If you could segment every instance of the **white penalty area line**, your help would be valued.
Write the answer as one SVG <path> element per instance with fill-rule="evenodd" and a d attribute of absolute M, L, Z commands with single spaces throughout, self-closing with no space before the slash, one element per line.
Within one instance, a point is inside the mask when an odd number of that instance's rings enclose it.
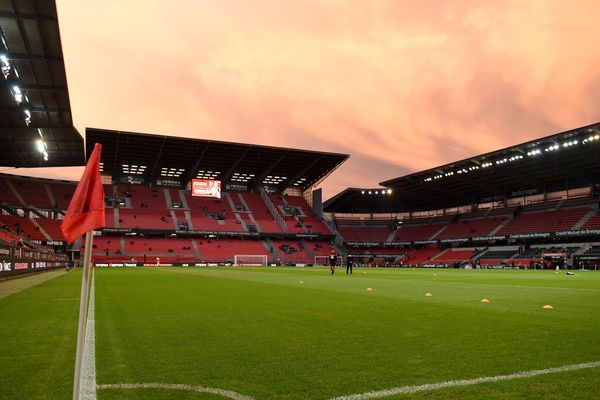
<path fill-rule="evenodd" d="M 380 398 L 394 395 L 405 394 L 411 394 L 420 392 L 437 390 L 452 387 L 466 386 L 518 379 L 563 372 L 600 367 L 600 361 L 597 361 L 545 369 L 524 371 L 506 375 L 502 375 L 460 380 L 454 380 L 436 383 L 398 387 L 359 394 L 354 394 L 336 397 L 329 400 L 358 400 Z"/>
<path fill-rule="evenodd" d="M 197 386 L 193 385 L 177 384 L 151 383 L 134 383 L 130 384 L 105 384 L 96 386 L 98 390 L 107 389 L 156 389 L 177 390 L 201 393 L 206 393 L 218 395 L 227 398 L 235 400 L 254 400 L 253 398 L 233 391 L 217 388 Z"/>

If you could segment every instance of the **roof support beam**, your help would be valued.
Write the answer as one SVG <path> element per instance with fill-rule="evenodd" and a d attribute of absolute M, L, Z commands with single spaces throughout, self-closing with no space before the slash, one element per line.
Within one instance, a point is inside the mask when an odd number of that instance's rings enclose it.
<path fill-rule="evenodd" d="M 29 90 L 61 90 L 65 91 L 69 89 L 65 86 L 57 85 L 44 85 L 28 84 L 24 84 L 15 82 L 19 87 L 20 89 Z"/>
<path fill-rule="evenodd" d="M 250 150 L 253 147 L 250 145 L 248 145 L 243 153 L 236 161 L 228 171 L 223 175 L 222 174 L 221 181 L 223 182 L 228 181 L 231 177 L 233 173 Z"/>
<path fill-rule="evenodd" d="M 155 159 L 154 158 L 153 166 L 151 171 L 150 176 L 151 177 L 155 178 L 160 164 L 160 160 L 167 140 L 167 137 L 165 136 L 162 141 L 159 151 Z"/>
<path fill-rule="evenodd" d="M 306 166 L 299 172 L 285 181 L 283 184 L 284 188 L 287 188 L 294 183 L 304 175 L 311 169 L 320 161 L 321 161 L 324 155 L 319 156 L 314 158 L 312 162 Z M 298 188 L 302 189 L 303 191 L 307 184 L 311 183 L 305 180 L 302 185 L 298 185 Z"/>
<path fill-rule="evenodd" d="M 33 106 L 17 106 L 16 104 L 13 106 L 9 106 L 5 105 L 0 107 L 0 112 L 9 111 L 14 111 L 17 109 L 28 110 L 31 112 L 44 112 L 69 113 L 72 111 L 68 108 L 53 107 Z"/>
<path fill-rule="evenodd" d="M 262 181 L 267 175 L 271 174 L 274 168 L 279 165 L 279 164 L 288 154 L 290 150 L 288 148 L 279 158 L 266 169 L 263 173 L 259 175 L 255 178 L 254 187 L 254 188 L 258 189 L 261 184 L 262 186 Z"/>
<path fill-rule="evenodd" d="M 58 21 L 57 17 L 51 16 L 44 16 L 36 14 L 26 13 L 15 13 L 8 11 L 0 11 L 0 18 L 12 19 L 21 20 L 32 20 L 43 21 L 56 22 Z"/>
<path fill-rule="evenodd" d="M 23 54 L 7 53 L 6 56 L 11 61 L 46 61 L 61 62 L 65 60 L 61 57 L 42 55 L 33 55 Z"/>
<path fill-rule="evenodd" d="M 187 182 L 191 181 L 191 179 L 195 177 L 196 172 L 198 169 L 207 151 L 211 144 L 211 141 L 210 141 L 206 143 L 206 144 L 200 155 L 190 171 L 187 172 L 182 182 Z"/>

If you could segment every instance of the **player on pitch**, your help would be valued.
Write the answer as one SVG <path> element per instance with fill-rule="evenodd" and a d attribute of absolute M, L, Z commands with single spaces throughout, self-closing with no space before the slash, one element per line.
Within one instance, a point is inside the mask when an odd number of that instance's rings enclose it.
<path fill-rule="evenodd" d="M 333 249 L 332 249 L 330 254 L 329 257 L 329 263 L 331 271 L 331 275 L 333 275 L 335 272 L 335 267 L 337 263 L 337 255 Z"/>

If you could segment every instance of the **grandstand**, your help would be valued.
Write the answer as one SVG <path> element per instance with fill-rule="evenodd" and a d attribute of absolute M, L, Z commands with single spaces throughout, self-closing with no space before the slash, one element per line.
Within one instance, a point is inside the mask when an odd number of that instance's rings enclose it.
<path fill-rule="evenodd" d="M 526 267 L 542 263 L 542 255 L 558 243 L 565 262 L 571 266 L 577 265 L 597 239 L 600 226 L 598 211 L 600 187 L 594 164 L 600 153 L 599 138 L 600 124 L 594 124 L 416 173 L 382 182 L 380 188 L 347 188 L 324 203 L 325 218 L 331 221 L 339 242 L 344 242 L 350 255 L 378 258 L 381 265 L 511 265 Z M 524 248 L 533 249 L 523 253 Z"/>
<path fill-rule="evenodd" d="M 477 194 L 485 201 L 456 206 L 458 200 L 450 194 L 440 200 L 453 205 L 448 208 L 411 209 L 410 196 L 404 206 L 398 197 L 405 191 L 417 192 L 430 183 L 427 178 L 407 184 L 403 179 L 394 180 L 386 189 L 349 189 L 333 197 L 320 209 L 319 191 L 310 190 L 348 157 L 344 155 L 265 147 L 273 160 L 280 159 L 281 171 L 270 164 L 261 165 L 263 154 L 259 146 L 90 129 L 87 133 L 89 143 L 100 142 L 105 146 L 104 158 L 114 160 L 103 165 L 107 226 L 96 239 L 93 254 L 97 263 L 126 262 L 154 265 L 157 257 L 164 263 L 232 263 L 236 254 L 266 256 L 272 264 L 312 264 L 317 256 L 325 256 L 332 250 L 363 260 L 372 259 L 380 266 L 413 265 L 512 265 L 525 267 L 542 263 L 542 253 L 553 250 L 546 245 L 560 243 L 570 265 L 585 259 L 594 261 L 595 253 L 587 251 L 592 247 L 600 225 L 598 193 L 593 179 L 561 184 L 556 171 L 552 171 L 553 184 L 534 181 L 537 187 L 552 187 L 557 191 L 513 190 L 510 195 L 500 196 L 491 191 Z M 75 188 L 74 182 L 0 175 L 2 242 L 8 245 L 26 239 L 38 245 L 49 245 L 55 252 L 68 253 L 59 225 Z M 204 170 L 218 172 L 224 187 L 222 198 L 202 198 L 191 196 L 188 178 L 203 176 Z M 181 147 L 198 149 L 201 158 L 174 156 Z M 583 171 L 588 164 L 586 159 L 571 154 L 568 162 L 580 164 Z M 182 171 L 175 177 L 167 176 L 171 165 Z M 80 254 L 81 244 L 68 248 L 74 254 Z M 437 185 L 459 185 L 454 178 Z M 211 158 L 202 155 L 214 144 Z M 230 158 L 245 155 L 235 162 Z M 577 133 L 568 132 L 569 139 Z M 479 179 L 473 174 L 469 181 Z"/>
<path fill-rule="evenodd" d="M 158 258 L 162 264 L 193 263 L 232 263 L 236 255 L 267 256 L 269 263 L 286 264 L 313 264 L 315 256 L 329 253 L 334 235 L 319 216 L 321 210 L 312 206 L 303 196 L 305 189 L 316 185 L 347 159 L 348 155 L 152 135 L 87 129 L 88 143 L 103 143 L 103 172 L 107 225 L 96 237 L 92 251 L 94 263 L 128 263 L 155 265 Z M 16 235 L 64 252 L 67 248 L 59 226 L 76 186 L 73 182 L 0 175 L 2 211 L 0 222 L 9 230 L 2 235 L 6 242 L 13 241 L 12 231 Z M 212 177 L 219 177 L 224 188 L 221 198 L 195 197 L 191 195 L 189 179 L 204 176 L 210 171 Z M 80 242 L 68 247 L 79 254 L 84 248 Z M 320 191 L 316 191 L 310 200 L 321 204 Z"/>

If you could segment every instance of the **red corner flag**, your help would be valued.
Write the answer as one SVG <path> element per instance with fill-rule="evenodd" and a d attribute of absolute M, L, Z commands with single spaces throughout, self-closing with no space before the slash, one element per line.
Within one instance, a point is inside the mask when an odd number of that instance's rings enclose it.
<path fill-rule="evenodd" d="M 79 183 L 70 203 L 65 217 L 61 225 L 61 229 L 64 236 L 69 243 L 74 242 L 79 236 L 96 228 L 105 226 L 104 192 L 101 180 L 99 166 L 101 155 L 101 144 L 96 143 L 93 151 L 89 159 Z"/>

